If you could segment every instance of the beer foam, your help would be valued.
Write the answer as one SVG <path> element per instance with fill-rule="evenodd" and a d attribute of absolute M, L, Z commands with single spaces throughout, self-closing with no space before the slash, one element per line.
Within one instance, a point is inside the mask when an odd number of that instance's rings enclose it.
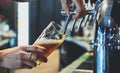
<path fill-rule="evenodd" d="M 50 44 L 61 43 L 62 40 L 58 40 L 48 39 L 43 40 L 41 39 L 37 39 L 34 44 Z"/>

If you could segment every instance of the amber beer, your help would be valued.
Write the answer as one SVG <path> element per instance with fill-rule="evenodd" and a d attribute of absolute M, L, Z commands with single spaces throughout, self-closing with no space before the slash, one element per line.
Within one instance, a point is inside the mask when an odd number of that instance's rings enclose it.
<path fill-rule="evenodd" d="M 53 21 L 51 21 L 49 25 L 45 28 L 38 38 L 33 44 L 33 45 L 37 45 L 45 47 L 48 51 L 46 51 L 48 52 L 43 55 L 43 56 L 48 57 L 55 49 L 59 47 L 64 40 L 65 40 L 66 36 L 63 29 L 62 28 L 62 27 Z M 38 62 L 40 62 L 39 60 Z"/>
<path fill-rule="evenodd" d="M 63 34 L 62 39 L 58 40 L 54 39 L 39 39 L 39 38 L 35 41 L 34 45 L 37 45 L 45 47 L 47 49 L 47 53 L 43 55 L 46 57 L 47 57 L 57 48 L 61 45 L 65 38 L 65 34 L 64 36 Z"/>

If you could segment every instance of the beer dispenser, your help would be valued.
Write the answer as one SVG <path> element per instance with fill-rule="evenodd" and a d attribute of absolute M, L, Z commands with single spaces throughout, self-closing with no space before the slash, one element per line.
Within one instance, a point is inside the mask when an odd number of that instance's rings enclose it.
<path fill-rule="evenodd" d="M 94 22 L 95 22 L 96 26 L 96 30 L 95 37 L 93 44 L 92 44 L 94 48 L 94 73 L 119 73 L 120 71 L 120 43 L 120 13 L 119 15 L 120 11 L 120 1 L 118 0 L 105 0 L 101 2 L 98 8 L 97 8 L 99 12 L 97 12 L 96 18 Z"/>

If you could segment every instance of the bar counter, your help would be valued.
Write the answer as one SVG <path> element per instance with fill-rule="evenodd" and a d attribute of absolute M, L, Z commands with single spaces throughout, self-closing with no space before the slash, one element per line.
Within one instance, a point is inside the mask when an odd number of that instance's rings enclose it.
<path fill-rule="evenodd" d="M 90 55 L 92 54 L 87 52 L 81 56 L 70 64 L 59 72 L 60 73 L 93 73 L 93 55 Z"/>

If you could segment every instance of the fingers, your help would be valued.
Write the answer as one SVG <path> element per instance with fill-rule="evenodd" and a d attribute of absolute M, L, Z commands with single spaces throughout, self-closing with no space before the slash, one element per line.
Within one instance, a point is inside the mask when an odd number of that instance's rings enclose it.
<path fill-rule="evenodd" d="M 47 62 L 47 58 L 38 53 L 32 52 L 31 55 L 30 59 L 34 61 L 36 61 Z"/>
<path fill-rule="evenodd" d="M 81 0 L 71 0 L 73 1 L 72 5 L 73 3 L 76 9 L 75 10 L 76 14 L 73 15 L 73 19 L 78 19 L 84 16 L 86 8 L 85 10 L 85 7 L 83 5 L 83 1 Z M 67 0 L 61 0 L 62 9 L 66 12 L 67 16 L 68 15 L 70 14 L 70 10 L 69 12 L 71 6 L 68 4 L 67 5 Z"/>
<path fill-rule="evenodd" d="M 23 68 L 27 68 L 30 69 L 36 66 L 37 64 L 37 63 L 31 60 L 26 60 L 22 61 L 21 67 Z"/>
<path fill-rule="evenodd" d="M 42 62 L 47 62 L 47 58 L 40 54 L 41 53 L 32 52 L 28 52 L 30 53 L 25 53 L 21 55 L 21 59 L 23 60 L 27 60 L 38 61 L 38 60 Z"/>
<path fill-rule="evenodd" d="M 68 6 L 64 6 L 66 7 L 62 9 L 67 13 L 65 14 L 69 15 L 70 14 L 69 7 Z"/>
<path fill-rule="evenodd" d="M 29 52 L 38 52 L 42 54 L 46 53 L 47 51 L 47 49 L 43 48 L 45 47 L 34 45 L 30 45 L 32 46 L 20 46 L 19 48 L 24 51 Z"/>
<path fill-rule="evenodd" d="M 66 13 L 68 16 L 70 14 L 69 9 L 69 5 L 67 4 L 67 0 L 61 0 L 61 4 L 62 8 Z"/>
<path fill-rule="evenodd" d="M 78 19 L 83 17 L 85 13 L 85 7 L 84 9 L 80 8 L 82 9 L 76 8 L 76 13 L 77 14 L 73 15 L 73 19 Z"/>
<path fill-rule="evenodd" d="M 74 19 L 77 19 L 82 17 L 85 13 L 85 6 L 84 8 L 82 0 L 73 0 L 76 7 L 75 11 L 76 9 L 76 14 L 74 15 L 73 16 Z"/>
<path fill-rule="evenodd" d="M 25 54 L 21 56 L 21 67 L 24 68 L 29 68 L 30 69 L 36 66 L 38 61 L 41 62 L 47 62 L 47 58 L 41 55 L 42 54 L 30 53 L 23 53 Z"/>
<path fill-rule="evenodd" d="M 43 56 L 47 53 L 47 49 L 46 49 L 43 47 L 35 45 L 30 45 L 28 46 L 21 46 L 18 48 L 22 51 L 20 51 L 20 56 L 17 58 L 21 57 L 20 58 L 22 62 L 21 67 L 22 65 L 22 69 L 23 67 L 26 68 L 30 68 L 30 69 L 36 66 L 38 61 L 43 62 L 47 62 L 47 58 Z"/>

